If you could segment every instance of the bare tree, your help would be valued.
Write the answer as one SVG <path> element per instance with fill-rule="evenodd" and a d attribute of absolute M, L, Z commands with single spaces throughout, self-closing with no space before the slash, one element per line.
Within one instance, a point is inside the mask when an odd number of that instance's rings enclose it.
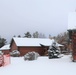
<path fill-rule="evenodd" d="M 46 38 L 44 34 L 40 33 L 39 36 L 39 38 Z"/>
<path fill-rule="evenodd" d="M 54 37 L 55 40 L 59 43 L 63 45 L 64 45 L 63 50 L 68 50 L 68 41 L 69 39 L 68 32 L 63 32 L 65 33 L 61 33 Z"/>
<path fill-rule="evenodd" d="M 37 31 L 33 33 L 33 38 L 38 38 L 39 36 L 39 35 L 38 31 Z"/>
<path fill-rule="evenodd" d="M 33 37 L 36 38 L 46 38 L 44 34 L 43 33 L 39 33 L 37 30 L 34 34 L 33 32 Z"/>

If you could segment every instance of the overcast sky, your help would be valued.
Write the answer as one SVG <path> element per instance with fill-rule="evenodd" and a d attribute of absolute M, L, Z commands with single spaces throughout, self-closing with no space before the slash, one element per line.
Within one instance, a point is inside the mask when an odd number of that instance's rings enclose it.
<path fill-rule="evenodd" d="M 50 35 L 54 36 L 60 33 L 67 31 L 68 21 L 68 13 L 70 12 L 74 12 L 76 8 L 76 0 L 0 0 L 0 35 L 5 38 L 9 38 L 13 36 L 14 35 L 22 35 L 23 37 L 24 33 L 26 33 L 28 31 L 32 33 L 36 31 L 43 33 L 47 36 L 50 34 Z"/>

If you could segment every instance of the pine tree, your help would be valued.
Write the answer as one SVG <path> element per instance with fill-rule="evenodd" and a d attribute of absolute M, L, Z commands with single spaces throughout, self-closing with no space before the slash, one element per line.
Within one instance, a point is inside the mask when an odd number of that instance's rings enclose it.
<path fill-rule="evenodd" d="M 3 46 L 7 43 L 6 39 L 0 37 L 0 48 Z"/>
<path fill-rule="evenodd" d="M 23 37 L 31 38 L 32 37 L 30 32 L 26 32 L 25 34 L 24 32 L 25 36 Z"/>

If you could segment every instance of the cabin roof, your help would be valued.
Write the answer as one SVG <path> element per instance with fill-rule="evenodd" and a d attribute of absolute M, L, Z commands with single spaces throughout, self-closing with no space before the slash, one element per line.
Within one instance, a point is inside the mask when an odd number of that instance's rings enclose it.
<path fill-rule="evenodd" d="M 10 48 L 10 44 L 6 45 L 4 45 L 4 46 L 0 48 L 0 50 L 9 50 Z"/>
<path fill-rule="evenodd" d="M 46 39 L 38 38 L 13 38 L 13 39 L 15 42 L 17 46 L 42 46 L 40 44 L 44 45 L 45 46 L 50 46 L 54 40 L 47 39 L 45 38 Z"/>
<path fill-rule="evenodd" d="M 15 42 L 17 46 L 42 46 L 40 45 L 48 46 L 52 45 L 52 44 L 54 41 L 54 39 L 44 38 L 13 38 L 13 39 Z M 62 45 L 57 43 L 59 45 L 57 46 L 62 46 Z"/>

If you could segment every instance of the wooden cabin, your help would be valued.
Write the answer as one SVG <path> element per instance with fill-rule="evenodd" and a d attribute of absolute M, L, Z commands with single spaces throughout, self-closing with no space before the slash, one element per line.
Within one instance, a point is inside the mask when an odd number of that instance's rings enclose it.
<path fill-rule="evenodd" d="M 45 54 L 49 47 L 52 43 L 54 40 L 52 39 L 53 40 L 45 38 L 44 39 L 42 38 L 13 38 L 10 45 L 10 51 L 13 52 L 11 51 L 16 50 L 20 51 L 20 56 L 22 56 L 26 54 L 28 52 L 34 51 L 39 53 L 41 56 L 45 55 Z"/>
<path fill-rule="evenodd" d="M 5 54 L 9 54 L 10 52 L 10 44 L 6 45 L 4 45 L 4 46 L 0 48 L 0 52 L 1 51 Z"/>

